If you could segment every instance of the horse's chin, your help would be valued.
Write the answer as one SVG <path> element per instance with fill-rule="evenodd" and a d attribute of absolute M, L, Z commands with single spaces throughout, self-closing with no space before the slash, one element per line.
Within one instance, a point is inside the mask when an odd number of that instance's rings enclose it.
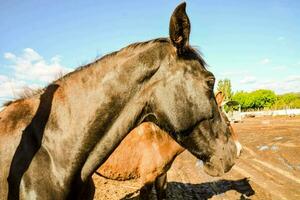
<path fill-rule="evenodd" d="M 223 176 L 225 172 L 224 172 L 223 168 L 221 168 L 213 166 L 209 163 L 205 163 L 204 165 L 204 169 L 203 167 L 205 173 L 213 177 L 218 177 Z"/>
<path fill-rule="evenodd" d="M 209 160 L 210 161 L 204 162 L 204 168 L 203 168 L 205 172 L 206 173 L 211 176 L 215 177 L 219 177 L 224 175 L 226 173 L 231 169 L 233 165 L 225 167 L 224 168 L 224 164 L 222 160 L 223 159 L 218 158 L 214 156 Z"/>

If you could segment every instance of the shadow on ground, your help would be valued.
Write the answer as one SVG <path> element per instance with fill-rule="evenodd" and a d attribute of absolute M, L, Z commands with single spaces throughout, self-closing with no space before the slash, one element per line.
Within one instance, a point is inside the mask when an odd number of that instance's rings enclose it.
<path fill-rule="evenodd" d="M 185 183 L 175 182 L 169 182 L 167 190 L 167 199 L 172 199 L 178 200 L 182 199 L 187 200 L 196 200 L 194 199 L 205 200 L 211 198 L 216 195 L 222 195 L 228 191 L 233 190 L 241 194 L 240 199 L 245 200 L 249 197 L 255 194 L 255 192 L 249 183 L 249 180 L 246 178 L 238 180 L 220 180 L 213 182 L 209 182 L 198 184 Z M 131 193 L 122 198 L 122 200 L 138 200 L 139 196 L 131 197 L 139 191 Z M 153 199 L 157 199 L 154 196 L 153 194 Z"/>

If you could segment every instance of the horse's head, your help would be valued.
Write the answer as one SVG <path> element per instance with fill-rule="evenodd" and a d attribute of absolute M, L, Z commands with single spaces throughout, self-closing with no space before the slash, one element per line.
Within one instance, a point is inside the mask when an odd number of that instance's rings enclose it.
<path fill-rule="evenodd" d="M 220 91 L 215 96 L 218 107 L 221 115 L 222 121 L 226 123 L 229 130 L 230 138 L 234 142 L 236 149 L 236 157 L 234 153 L 232 155 L 232 150 L 230 146 L 226 145 L 226 142 L 227 138 L 221 138 L 220 137 L 221 141 L 217 142 L 216 150 L 217 152 L 213 159 L 210 159 L 210 161 L 204 165 L 204 171 L 209 174 L 213 176 L 217 176 L 222 175 L 222 169 L 224 169 L 224 172 L 229 171 L 233 163 L 235 158 L 240 156 L 240 155 L 242 148 L 241 144 L 239 143 L 237 135 L 230 123 L 230 121 L 226 115 L 224 111 L 222 111 L 222 105 L 225 95 Z M 227 163 L 223 163 L 223 159 L 228 161 Z"/>
<path fill-rule="evenodd" d="M 171 18 L 169 30 L 170 36 L 169 55 L 167 61 L 162 64 L 156 73 L 152 78 L 153 89 L 151 93 L 150 102 L 148 102 L 147 117 L 149 120 L 154 122 L 163 129 L 169 132 L 177 142 L 187 149 L 198 158 L 204 161 L 204 165 L 207 173 L 214 176 L 219 176 L 230 170 L 239 154 L 239 149 L 236 144 L 231 128 L 222 116 L 213 92 L 215 81 L 214 75 L 205 68 L 205 63 L 197 52 L 189 46 L 190 21 L 185 11 L 186 4 L 182 3 L 176 8 Z"/>

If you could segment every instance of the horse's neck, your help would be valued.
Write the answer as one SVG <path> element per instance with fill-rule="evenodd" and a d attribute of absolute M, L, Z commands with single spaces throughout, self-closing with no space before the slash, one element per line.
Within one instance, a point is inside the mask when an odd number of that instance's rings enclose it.
<path fill-rule="evenodd" d="M 105 132 L 109 123 L 113 121 L 118 114 L 124 107 L 137 93 L 143 84 L 144 77 L 153 72 L 159 65 L 153 66 L 149 66 L 139 63 L 139 51 L 131 53 L 126 51 L 107 57 L 90 65 L 90 66 L 72 74 L 64 80 L 63 79 L 58 82 L 61 88 L 57 92 L 57 100 L 61 96 L 59 108 L 62 104 L 63 109 L 67 109 L 68 113 L 63 113 L 57 112 L 57 114 L 62 114 L 63 118 L 60 120 L 68 123 L 67 129 L 73 129 L 73 136 L 76 132 L 81 136 L 83 136 L 91 131 L 89 128 L 100 128 L 104 130 L 97 130 L 97 132 Z M 96 120 L 98 124 L 94 124 Z M 69 117 L 66 119 L 66 114 Z"/>
<path fill-rule="evenodd" d="M 182 153 L 185 149 L 178 143 L 173 139 L 174 148 L 176 149 L 176 155 L 178 155 Z"/>
<path fill-rule="evenodd" d="M 180 154 L 185 150 L 182 146 L 178 143 L 169 135 L 167 135 L 170 151 L 173 153 L 170 153 L 174 156 L 175 156 L 174 158 Z M 168 134 L 164 132 L 163 134 Z"/>
<path fill-rule="evenodd" d="M 82 179 L 87 178 L 97 167 L 97 163 L 101 163 L 105 158 L 127 134 L 134 125 L 145 103 L 140 92 L 145 83 L 160 66 L 160 59 L 151 58 L 157 60 L 150 63 L 141 63 L 141 51 L 121 52 L 113 56 L 105 58 L 80 71 L 76 72 L 56 82 L 60 87 L 55 95 L 55 101 L 53 108 L 54 117 L 58 123 L 56 127 L 51 129 L 45 137 L 51 137 L 50 142 L 55 137 L 56 142 L 53 148 L 53 142 L 49 143 L 54 152 L 64 152 L 71 154 L 64 157 L 70 160 L 64 164 L 71 163 L 79 168 L 83 165 L 85 166 L 81 175 Z M 142 56 L 143 60 L 147 58 Z M 72 169 L 77 171 L 79 169 Z"/>

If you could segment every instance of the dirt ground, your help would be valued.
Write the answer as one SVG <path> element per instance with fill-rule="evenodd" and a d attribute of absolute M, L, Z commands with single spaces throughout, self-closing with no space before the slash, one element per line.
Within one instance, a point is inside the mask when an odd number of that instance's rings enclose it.
<path fill-rule="evenodd" d="M 231 171 L 222 177 L 214 178 L 209 176 L 203 172 L 201 163 L 194 157 L 190 153 L 186 151 L 177 158 L 168 173 L 168 184 L 167 193 L 168 199 L 176 200 L 185 199 L 189 200 L 200 199 L 232 200 L 237 199 L 270 200 L 268 199 L 289 200 L 300 200 L 300 117 L 258 117 L 244 119 L 243 123 L 235 123 L 234 127 L 238 134 L 244 149 L 241 156 Z M 138 181 L 128 181 L 122 182 L 107 180 L 94 174 L 96 189 L 95 200 L 101 200 L 138 199 L 138 191 L 141 186 Z M 153 199 L 155 199 L 155 191 L 153 191 Z"/>

